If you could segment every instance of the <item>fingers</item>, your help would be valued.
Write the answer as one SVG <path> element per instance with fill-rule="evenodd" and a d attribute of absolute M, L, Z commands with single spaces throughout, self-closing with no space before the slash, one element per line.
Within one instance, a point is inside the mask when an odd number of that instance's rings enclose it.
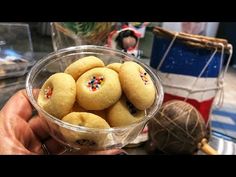
<path fill-rule="evenodd" d="M 48 154 L 53 154 L 55 155 L 60 154 L 66 150 L 64 149 L 66 149 L 64 145 L 63 145 L 57 141 L 51 138 L 52 139 L 49 139 L 46 141 L 44 143 L 46 147 L 48 152 L 50 153 Z"/>
<path fill-rule="evenodd" d="M 14 118 L 16 115 L 20 117 L 26 121 L 27 121 L 31 118 L 32 112 L 32 108 L 27 96 L 25 90 L 20 90 L 10 98 L 3 108 L 2 107 L 1 114 L 2 114 L 4 118 Z"/>
<path fill-rule="evenodd" d="M 55 140 L 51 138 L 52 139 L 49 139 L 42 144 L 41 142 L 40 145 L 34 146 L 34 147 L 30 149 L 32 150 L 30 152 L 35 155 L 59 155 L 65 152 L 66 150 L 65 146 L 61 144 Z"/>
<path fill-rule="evenodd" d="M 24 137 L 27 138 L 28 142 L 27 146 L 25 146 L 26 149 L 33 153 L 40 154 L 41 154 L 42 150 L 41 152 L 41 142 L 39 140 L 34 134 L 30 128 L 31 131 L 30 132 L 29 131 L 30 135 Z"/>
<path fill-rule="evenodd" d="M 34 116 L 29 122 L 29 124 L 34 133 L 41 141 L 41 142 L 45 142 L 44 143 L 47 148 L 47 152 L 48 150 L 50 154 L 59 154 L 65 151 L 65 146 L 61 144 L 55 140 L 50 137 L 48 128 L 47 123 L 37 116 Z M 76 155 L 74 154 L 81 155 L 110 155 L 127 154 L 124 150 L 120 149 L 111 149 L 113 150 L 95 151 L 82 150 L 78 151 L 68 152 L 62 153 L 65 155 Z M 44 151 L 41 148 L 42 152 Z"/>
<path fill-rule="evenodd" d="M 87 151 L 87 153 L 85 152 L 86 155 L 116 155 L 123 154 L 127 154 L 124 150 L 120 149 L 110 149 L 112 150 L 97 151 Z"/>
<path fill-rule="evenodd" d="M 16 116 L 15 120 L 11 120 L 5 123 L 2 123 L 0 127 L 0 150 L 1 154 L 25 154 L 36 153 L 40 152 L 41 144 L 37 137 L 34 134 L 32 130 L 29 126 L 27 122 L 22 119 L 18 117 L 18 119 Z"/>
<path fill-rule="evenodd" d="M 39 116 L 36 116 L 29 120 L 29 125 L 34 133 L 41 142 L 45 145 L 44 150 L 41 146 L 40 148 L 41 148 L 40 154 L 47 154 L 43 151 L 48 151 L 49 154 L 59 154 L 64 151 L 65 151 L 65 149 L 64 145 L 61 144 L 55 140 L 51 138 L 50 134 L 49 136 L 49 131 L 47 123 L 40 118 Z M 36 152 L 38 151 L 33 151 Z"/>
<path fill-rule="evenodd" d="M 43 141 L 49 138 L 50 137 L 49 132 L 48 126 L 46 122 L 42 120 L 39 116 L 34 116 L 31 120 L 30 118 L 29 125 L 36 136 L 42 141 Z"/>

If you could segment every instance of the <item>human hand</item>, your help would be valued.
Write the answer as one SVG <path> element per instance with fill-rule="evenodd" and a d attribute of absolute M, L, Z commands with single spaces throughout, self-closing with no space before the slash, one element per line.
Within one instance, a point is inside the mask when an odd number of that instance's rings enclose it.
<path fill-rule="evenodd" d="M 43 154 L 45 153 L 45 149 L 41 147 L 47 147 L 47 151 L 51 154 L 60 154 L 65 151 L 65 147 L 59 143 L 50 136 L 48 132 L 48 128 L 44 121 L 37 115 L 32 116 L 33 109 L 29 101 L 25 90 L 21 90 L 11 97 L 5 105 L 0 112 L 0 154 L 20 154 L 24 155 Z M 102 154 L 107 155 L 114 155 L 119 154 L 125 152 L 123 150 L 113 149 L 115 150 L 101 151 L 89 151 L 82 153 L 85 154 L 98 155 Z M 70 154 L 69 152 L 64 154 Z"/>

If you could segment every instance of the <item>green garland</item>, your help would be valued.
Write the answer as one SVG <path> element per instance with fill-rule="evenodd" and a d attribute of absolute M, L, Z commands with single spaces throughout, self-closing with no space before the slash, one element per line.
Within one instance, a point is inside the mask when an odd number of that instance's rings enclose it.
<path fill-rule="evenodd" d="M 96 23 L 97 22 L 64 22 L 63 25 L 68 29 L 72 31 L 77 35 L 79 35 L 88 36 L 91 31 L 93 31 L 94 27 Z"/>
<path fill-rule="evenodd" d="M 112 30 L 113 26 L 113 23 L 111 22 L 63 22 L 62 25 L 65 29 L 66 28 L 85 41 L 87 42 L 85 43 L 92 44 L 105 43 L 109 34 Z"/>

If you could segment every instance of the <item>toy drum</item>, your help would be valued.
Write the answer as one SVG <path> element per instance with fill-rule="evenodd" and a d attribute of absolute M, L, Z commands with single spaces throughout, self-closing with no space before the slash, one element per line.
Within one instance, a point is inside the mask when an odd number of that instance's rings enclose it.
<path fill-rule="evenodd" d="M 214 100 L 218 92 L 223 94 L 223 83 L 224 73 L 226 72 L 232 53 L 232 46 L 227 40 L 183 33 L 176 33 L 168 31 L 158 27 L 154 27 L 153 31 L 154 33 L 154 39 L 151 57 L 150 66 L 157 70 L 158 74 L 161 78 L 165 93 L 164 98 L 164 102 L 175 99 L 185 101 L 193 105 L 202 115 L 206 123 L 208 124 Z M 223 70 L 224 63 L 226 65 Z"/>

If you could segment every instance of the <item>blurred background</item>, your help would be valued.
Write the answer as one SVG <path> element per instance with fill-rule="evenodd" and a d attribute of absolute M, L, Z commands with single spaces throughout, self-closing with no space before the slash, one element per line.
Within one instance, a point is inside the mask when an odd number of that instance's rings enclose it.
<path fill-rule="evenodd" d="M 49 52 L 53 51 L 53 48 L 51 34 L 51 26 L 49 22 L 30 22 L 32 23 L 28 23 L 31 31 L 31 35 L 34 49 L 34 52 Z M 233 46 L 236 46 L 236 22 L 205 22 L 206 24 L 206 31 L 204 35 L 213 37 L 224 38 L 228 40 Z M 144 37 L 140 39 L 140 49 L 143 53 L 141 58 L 150 58 L 152 48 L 153 38 L 152 28 L 155 26 L 159 26 L 169 30 L 180 31 L 181 31 L 180 27 L 179 22 L 151 22 L 147 25 Z M 234 68 L 236 68 L 236 54 L 234 52 L 230 65 Z"/>
<path fill-rule="evenodd" d="M 8 98 L 18 90 L 25 87 L 25 78 L 28 71 L 35 62 L 49 53 L 60 48 L 56 48 L 57 43 L 61 36 L 55 33 L 57 32 L 49 22 L 22 22 L 21 24 L 22 29 L 14 23 L 0 23 L 0 52 L 2 52 L 0 63 L 0 109 L 4 104 Z M 153 48 L 153 39 L 154 41 L 153 27 L 157 26 L 169 30 L 179 32 L 184 32 L 194 34 L 198 34 L 211 37 L 224 38 L 236 48 L 236 22 L 200 22 L 196 23 L 192 22 L 135 22 L 128 22 L 124 24 L 136 28 L 138 35 L 139 42 L 135 49 L 136 54 L 140 60 L 147 64 L 150 64 L 150 60 Z M 213 107 L 212 121 L 211 122 L 213 131 L 219 132 L 236 140 L 236 55 L 234 51 L 229 66 L 229 67 L 224 79 L 224 103 L 222 108 Z M 27 50 L 24 54 L 20 53 L 17 53 L 27 59 L 21 60 L 11 59 L 7 62 L 4 61 L 3 52 L 8 52 L 11 48 L 10 52 Z M 12 41 L 12 43 L 8 49 L 4 48 L 6 41 L 6 37 L 8 40 L 8 45 Z M 87 28 L 88 28 L 95 24 L 90 24 L 90 26 L 85 26 Z M 71 28 L 75 27 L 70 24 L 68 24 Z M 10 65 L 14 61 L 16 65 Z M 22 72 L 22 67 L 26 68 Z M 77 44 L 83 44 L 83 41 Z M 14 53 L 14 57 L 18 54 Z M 81 25 L 80 28 L 81 28 L 85 27 Z M 71 34 L 71 35 L 73 39 L 73 34 Z M 21 36 L 18 39 L 17 36 Z M 11 73 L 15 73 L 12 76 Z M 59 27 L 62 31 L 64 30 Z"/>

